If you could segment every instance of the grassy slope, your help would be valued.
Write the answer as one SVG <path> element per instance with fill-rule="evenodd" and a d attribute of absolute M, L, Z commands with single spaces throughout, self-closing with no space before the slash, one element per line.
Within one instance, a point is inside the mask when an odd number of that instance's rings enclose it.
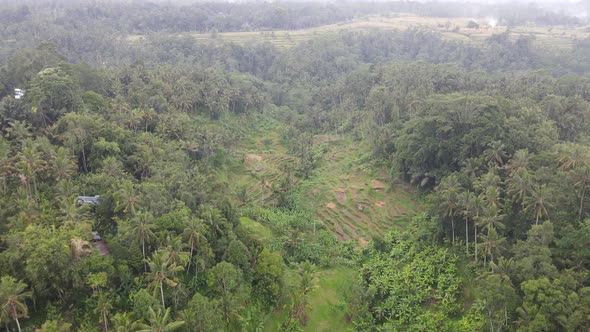
<path fill-rule="evenodd" d="M 367 162 L 370 149 L 360 143 L 344 137 L 332 135 L 316 136 L 316 145 L 325 145 L 327 151 L 318 162 L 318 166 L 309 179 L 299 181 L 297 185 L 303 190 L 303 203 L 313 209 L 320 220 L 341 239 L 359 239 L 360 244 L 376 235 L 383 234 L 389 227 L 403 227 L 420 207 L 416 201 L 414 193 L 404 185 L 392 183 L 383 169 L 373 167 Z M 294 162 L 286 153 L 286 149 L 281 143 L 280 137 L 283 126 L 269 119 L 268 122 L 262 123 L 243 141 L 237 152 L 235 165 L 226 171 L 228 183 L 249 187 L 251 203 L 272 205 L 272 195 L 269 188 L 281 178 L 282 163 Z M 338 266 L 328 269 L 323 269 L 317 272 L 317 287 L 310 298 L 306 331 L 342 331 L 347 329 L 343 296 L 355 278 L 356 270 L 347 267 Z M 240 220 L 244 228 L 263 241 L 272 240 L 272 231 L 265 226 L 251 219 L 243 217 Z M 266 320 L 265 331 L 276 331 L 288 314 L 288 308 L 284 307 L 270 315 Z M 386 184 L 384 189 L 373 189 L 376 179 Z M 295 280 L 295 271 L 289 270 L 286 275 L 287 280 Z M 326 207 L 329 202 L 336 204 L 333 209 Z M 361 211 L 359 205 L 364 206 Z"/>
<path fill-rule="evenodd" d="M 355 270 L 345 267 L 336 267 L 329 269 L 325 269 L 318 272 L 318 286 L 310 298 L 308 313 L 309 319 L 304 331 L 345 331 L 347 328 L 347 323 L 345 319 L 345 311 L 344 302 L 342 296 L 352 283 L 355 277 Z"/>
<path fill-rule="evenodd" d="M 414 192 L 405 185 L 391 180 L 384 169 L 375 167 L 369 164 L 370 148 L 364 144 L 342 136 L 332 135 L 322 135 L 315 138 L 315 146 L 322 146 L 326 152 L 317 161 L 318 166 L 307 180 L 295 179 L 303 195 L 303 204 L 315 212 L 318 219 L 341 240 L 358 240 L 361 246 L 373 237 L 383 235 L 392 227 L 405 227 L 412 217 L 420 208 Z M 270 206 L 274 205 L 273 187 L 278 186 L 285 177 L 285 168 L 297 162 L 296 158 L 288 155 L 280 139 L 283 126 L 270 120 L 260 125 L 243 141 L 236 155 L 237 162 L 227 173 L 227 180 L 235 193 L 240 188 L 247 188 L 248 203 L 255 205 L 263 205 Z M 240 203 L 236 194 L 236 203 Z"/>
<path fill-rule="evenodd" d="M 312 177 L 299 185 L 305 195 L 308 205 L 315 211 L 319 220 L 342 240 L 359 239 L 360 244 L 376 236 L 384 235 L 390 227 L 404 227 L 420 208 L 413 191 L 405 185 L 391 180 L 384 169 L 373 167 L 367 163 L 370 151 L 369 147 L 346 138 L 335 136 L 324 136 L 316 138 L 328 148 Z"/>
<path fill-rule="evenodd" d="M 228 184 L 235 202 L 239 206 L 245 204 L 236 196 L 240 188 L 246 188 L 247 194 L 247 204 L 266 206 L 273 206 L 272 188 L 283 180 L 285 176 L 283 169 L 286 164 L 295 162 L 295 158 L 286 154 L 286 149 L 280 142 L 281 125 L 271 120 L 258 125 L 241 143 L 234 153 L 234 162 L 219 176 Z"/>
<path fill-rule="evenodd" d="M 356 271 L 347 267 L 337 266 L 329 269 L 323 269 L 317 272 L 316 277 L 316 288 L 312 293 L 309 299 L 308 316 L 308 320 L 304 331 L 346 331 L 347 323 L 345 319 L 345 312 L 343 295 L 350 286 L 354 279 Z M 265 226 L 249 218 L 243 217 L 240 220 L 242 226 L 256 238 L 264 242 L 272 239 L 272 231 Z M 288 305 L 266 317 L 265 331 L 276 331 L 280 325 L 286 318 L 288 314 Z M 286 279 L 291 281 L 295 279 L 295 271 L 289 270 L 286 274 Z"/>

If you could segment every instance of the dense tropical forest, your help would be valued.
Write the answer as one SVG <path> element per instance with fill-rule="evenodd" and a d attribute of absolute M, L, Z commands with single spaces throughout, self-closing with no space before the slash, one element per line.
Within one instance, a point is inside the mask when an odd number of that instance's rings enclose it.
<path fill-rule="evenodd" d="M 579 2 L 566 10 L 533 4 L 494 4 L 426 2 L 278 2 L 20 1 L 0 1 L 0 328 L 10 331 L 538 331 L 586 331 L 590 326 L 590 31 L 583 10 L 590 11 L 590 2 Z"/>

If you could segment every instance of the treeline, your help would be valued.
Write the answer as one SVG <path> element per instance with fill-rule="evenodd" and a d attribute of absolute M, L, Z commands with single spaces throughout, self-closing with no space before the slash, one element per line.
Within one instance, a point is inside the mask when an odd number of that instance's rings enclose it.
<path fill-rule="evenodd" d="M 454 3 L 387 2 L 366 4 L 362 2 L 322 3 L 306 2 L 284 2 L 271 4 L 262 2 L 228 3 L 220 2 L 188 2 L 175 4 L 152 2 L 87 1 L 83 2 L 61 1 L 44 1 L 31 3 L 0 2 L 0 21 L 3 27 L 0 31 L 0 38 L 3 42 L 0 51 L 0 61 L 6 61 L 14 50 L 33 47 L 44 41 L 53 41 L 70 60 L 101 64 L 111 64 L 129 35 L 168 35 L 178 33 L 198 32 L 213 33 L 228 31 L 263 31 L 300 29 L 347 21 L 367 15 L 399 15 L 406 12 L 418 15 L 445 17 L 494 17 L 503 25 L 522 25 L 532 22 L 545 25 L 575 25 L 584 24 L 582 20 L 560 13 L 532 5 L 489 5 Z M 92 55 L 98 49 L 100 56 Z"/>

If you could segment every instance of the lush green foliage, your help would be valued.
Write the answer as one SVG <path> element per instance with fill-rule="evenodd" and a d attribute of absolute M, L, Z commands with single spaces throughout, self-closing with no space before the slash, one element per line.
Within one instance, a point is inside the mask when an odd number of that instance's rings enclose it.
<path fill-rule="evenodd" d="M 569 53 L 538 50 L 531 37 L 499 33 L 477 44 L 450 39 L 421 27 L 400 31 L 345 31 L 317 37 L 286 50 L 266 43 L 232 44 L 216 38 L 208 43 L 177 33 L 299 28 L 337 22 L 384 9 L 451 17 L 449 8 L 405 2 L 367 6 L 355 3 L 339 6 L 319 4 L 209 4 L 75 3 L 56 1 L 32 5 L 2 5 L 0 74 L 0 325 L 8 330 L 43 331 L 179 331 L 339 329 L 347 326 L 355 330 L 472 331 L 476 330 L 577 331 L 590 327 L 590 212 L 587 206 L 590 186 L 590 42 L 578 39 Z M 315 196 L 314 182 L 336 174 L 319 176 L 336 157 L 327 138 L 338 135 L 366 150 L 359 160 L 342 159 L 341 168 L 371 168 L 392 183 L 406 181 L 422 194 L 422 212 L 396 229 L 379 229 L 371 242 L 339 242 L 308 202 Z M 500 17 L 502 22 L 539 21 L 575 24 L 577 19 L 526 5 Z M 101 195 L 98 205 L 80 203 L 77 196 Z M 354 220 L 363 206 L 341 212 Z M 370 228 L 395 223 L 369 220 Z M 145 39 L 130 41 L 132 33 L 146 34 Z M 396 194 L 383 189 L 379 197 Z M 503 7 L 475 7 L 500 11 Z M 346 319 L 330 325 L 329 319 Z M 351 287 L 343 288 L 356 275 Z"/>

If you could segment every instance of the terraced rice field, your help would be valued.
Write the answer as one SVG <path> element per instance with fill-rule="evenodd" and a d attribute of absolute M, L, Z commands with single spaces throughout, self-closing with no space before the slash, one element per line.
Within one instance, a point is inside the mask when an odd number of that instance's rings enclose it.
<path fill-rule="evenodd" d="M 316 172 L 315 176 L 301 184 L 310 204 L 315 210 L 319 220 L 342 240 L 357 239 L 362 243 L 376 236 L 382 236 L 393 227 L 400 228 L 406 226 L 413 216 L 419 209 L 415 193 L 406 186 L 402 184 L 393 183 L 383 170 L 376 170 L 367 166 L 363 160 L 363 156 L 367 150 L 355 142 L 335 137 L 330 141 L 326 143 L 330 147 Z"/>
<path fill-rule="evenodd" d="M 205 33 L 186 33 L 200 41 L 212 41 L 216 40 L 237 43 L 270 42 L 279 47 L 285 48 L 294 46 L 301 42 L 317 37 L 334 35 L 343 30 L 356 31 L 379 30 L 402 30 L 414 27 L 424 27 L 441 33 L 445 38 L 476 42 L 481 41 L 492 35 L 505 32 L 508 27 L 504 26 L 489 27 L 484 20 L 480 20 L 481 27 L 477 29 L 466 29 L 470 18 L 446 18 L 422 17 L 409 14 L 396 13 L 391 15 L 361 17 L 349 21 L 305 29 L 295 30 L 262 31 L 242 32 L 224 32 L 215 34 Z M 566 50 L 571 48 L 576 39 L 582 39 L 590 37 L 590 32 L 587 27 L 552 27 L 531 25 L 511 27 L 510 36 L 516 38 L 521 35 L 534 36 L 534 45 L 541 48 L 552 47 Z M 142 41 L 145 37 L 141 35 L 130 35 L 125 38 L 129 41 Z"/>
<path fill-rule="evenodd" d="M 235 164 L 229 169 L 224 172 L 226 182 L 229 188 L 234 194 L 235 203 L 239 206 L 244 205 L 274 206 L 276 203 L 275 190 L 288 178 L 294 185 L 298 179 L 290 174 L 287 170 L 292 168 L 294 164 L 299 162 L 296 158 L 286 154 L 286 148 L 281 144 L 280 135 L 280 125 L 276 123 L 266 123 L 253 130 L 253 134 L 245 138 L 236 150 L 235 157 Z"/>
<path fill-rule="evenodd" d="M 298 162 L 296 158 L 283 154 L 246 154 L 244 157 L 244 165 L 254 179 L 247 189 L 248 194 L 251 198 L 250 203 L 261 205 L 274 205 L 273 190 L 289 177 L 292 184 L 298 180 L 287 171 L 291 166 Z"/>
<path fill-rule="evenodd" d="M 276 188 L 287 179 L 295 186 L 301 190 L 303 202 L 308 208 L 314 210 L 318 219 L 341 240 L 357 240 L 361 246 L 375 236 L 382 236 L 393 227 L 404 228 L 420 208 L 414 192 L 404 184 L 393 181 L 383 169 L 376 168 L 369 164 L 370 148 L 350 139 L 332 135 L 317 136 L 315 146 L 322 146 L 325 153 L 320 156 L 316 168 L 308 179 L 298 179 L 287 171 L 299 162 L 296 158 L 287 154 L 280 141 L 280 130 L 275 128 L 260 131 L 257 135 L 244 142 L 239 169 L 231 171 L 236 176 L 228 180 L 246 190 L 249 204 L 273 207 L 276 203 Z"/>

